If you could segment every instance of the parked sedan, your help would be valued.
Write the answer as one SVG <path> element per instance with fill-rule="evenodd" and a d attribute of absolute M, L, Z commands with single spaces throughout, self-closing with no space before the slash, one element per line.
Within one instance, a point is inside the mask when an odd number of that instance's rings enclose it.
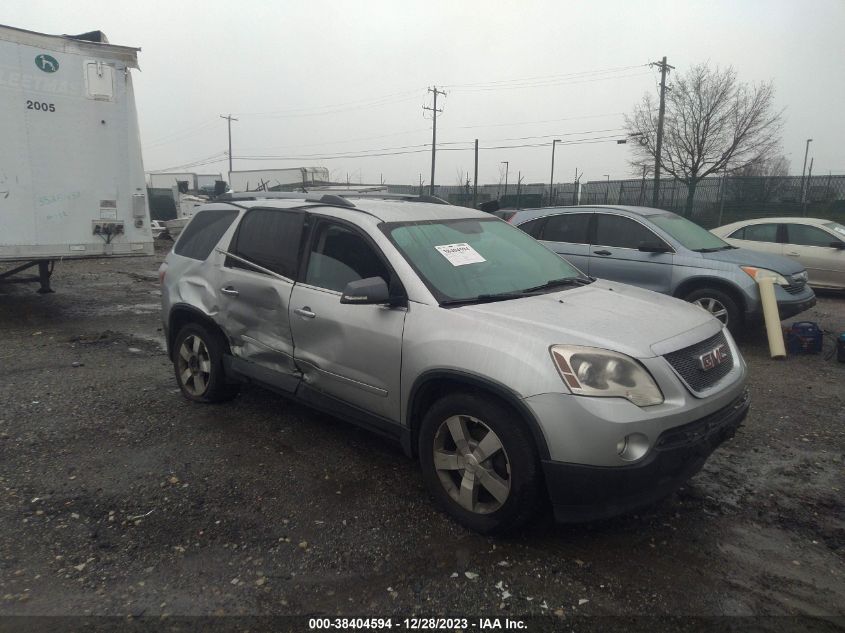
<path fill-rule="evenodd" d="M 762 318 L 762 306 L 756 279 L 760 274 L 775 278 L 775 291 L 781 318 L 786 319 L 815 305 L 816 297 L 807 283 L 807 273 L 802 264 L 784 257 L 737 248 L 694 223 L 671 212 L 645 207 L 613 206 L 536 208 L 517 212 L 508 220 L 591 276 L 631 284 L 687 300 L 709 311 L 735 333 L 741 331 L 745 325 Z"/>
<path fill-rule="evenodd" d="M 834 289 L 845 289 L 845 226 L 831 220 L 797 217 L 780 217 L 739 221 L 713 229 L 713 233 L 734 246 L 793 258 L 807 269 L 810 285 L 817 288 Z"/>

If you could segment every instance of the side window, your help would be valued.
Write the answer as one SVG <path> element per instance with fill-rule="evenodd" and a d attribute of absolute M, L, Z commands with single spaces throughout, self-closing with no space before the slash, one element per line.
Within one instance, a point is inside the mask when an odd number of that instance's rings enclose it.
<path fill-rule="evenodd" d="M 361 235 L 343 225 L 323 222 L 318 227 L 312 246 L 304 282 L 317 287 L 342 292 L 348 282 L 373 277 L 380 277 L 390 284 L 390 273 L 380 257 Z"/>
<path fill-rule="evenodd" d="M 207 258 L 222 236 L 231 225 L 238 213 L 236 210 L 205 210 L 195 214 L 179 237 L 174 249 L 175 254 L 203 261 Z"/>
<path fill-rule="evenodd" d="M 546 218 L 539 218 L 523 223 L 517 227 L 535 239 L 541 239 L 540 237 Z"/>
<path fill-rule="evenodd" d="M 596 235 L 594 245 L 634 249 L 638 249 L 641 244 L 666 244 L 657 235 L 636 221 L 621 216 L 596 213 Z"/>
<path fill-rule="evenodd" d="M 828 247 L 837 239 L 822 230 L 813 226 L 798 224 L 787 224 L 787 243 L 795 245 Z"/>
<path fill-rule="evenodd" d="M 778 224 L 756 224 L 746 226 L 743 239 L 753 241 L 777 243 Z"/>
<path fill-rule="evenodd" d="M 745 228 L 747 227 L 743 227 L 731 233 L 728 237 L 732 239 L 747 239 L 743 236 L 745 236 Z"/>
<path fill-rule="evenodd" d="M 550 217 L 547 222 L 543 230 L 542 239 L 547 241 L 586 244 L 588 243 L 588 227 L 591 214 L 577 213 L 579 214 L 566 214 Z"/>
<path fill-rule="evenodd" d="M 246 213 L 239 226 L 230 250 L 233 254 L 290 279 L 295 278 L 299 260 L 299 248 L 304 218 L 304 214 L 300 212 L 271 209 L 254 209 Z M 256 270 L 247 264 L 229 257 L 226 262 L 227 266 L 244 268 L 248 270 Z"/>

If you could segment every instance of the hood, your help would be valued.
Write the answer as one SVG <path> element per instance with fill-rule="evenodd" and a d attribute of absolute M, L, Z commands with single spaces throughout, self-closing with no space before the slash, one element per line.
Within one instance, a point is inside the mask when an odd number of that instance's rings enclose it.
<path fill-rule="evenodd" d="M 782 256 L 740 248 L 701 254 L 705 260 L 725 262 L 742 266 L 752 266 L 772 270 L 784 276 L 792 275 L 803 271 L 804 267 L 798 262 Z"/>
<path fill-rule="evenodd" d="M 720 322 L 703 309 L 675 298 L 620 283 L 598 280 L 590 285 L 537 296 L 491 303 L 466 306 L 454 309 L 481 320 L 489 320 L 494 326 L 544 338 L 550 344 L 572 344 L 589 346 L 618 351 L 637 358 L 648 358 L 691 345 L 712 336 L 722 328 Z"/>

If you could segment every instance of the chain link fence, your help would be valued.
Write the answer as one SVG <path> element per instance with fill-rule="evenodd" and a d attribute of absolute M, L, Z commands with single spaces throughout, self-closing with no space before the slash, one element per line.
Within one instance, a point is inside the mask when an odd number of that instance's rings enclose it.
<path fill-rule="evenodd" d="M 707 178 L 699 182 L 695 189 L 690 212 L 686 213 L 688 189 L 684 183 L 671 179 L 661 179 L 657 207 L 684 215 L 703 226 L 710 228 L 740 220 L 763 217 L 794 216 L 816 217 L 845 222 L 845 176 L 825 175 L 801 179 L 801 176 Z M 579 204 L 611 204 L 643 206 L 653 206 L 654 182 L 650 179 L 594 181 L 583 184 Z"/>

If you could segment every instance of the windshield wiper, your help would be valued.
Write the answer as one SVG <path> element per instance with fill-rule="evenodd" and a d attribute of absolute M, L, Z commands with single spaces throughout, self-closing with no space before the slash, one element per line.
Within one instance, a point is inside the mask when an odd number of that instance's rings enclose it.
<path fill-rule="evenodd" d="M 710 248 L 694 249 L 695 252 L 706 253 L 718 252 L 718 251 L 734 249 L 738 247 L 730 245 L 723 245 L 725 246 Z"/>
<path fill-rule="evenodd" d="M 509 292 L 487 294 L 481 294 L 477 296 L 463 299 L 453 299 L 441 301 L 439 305 L 458 305 L 463 304 L 486 303 L 522 298 L 530 296 L 536 296 L 536 293 L 523 291 Z"/>
<path fill-rule="evenodd" d="M 543 284 L 533 287 L 525 289 L 521 292 L 529 293 L 544 290 L 558 286 L 562 286 L 577 285 L 581 286 L 590 284 L 594 281 L 592 278 L 572 277 L 563 278 L 551 280 Z"/>

